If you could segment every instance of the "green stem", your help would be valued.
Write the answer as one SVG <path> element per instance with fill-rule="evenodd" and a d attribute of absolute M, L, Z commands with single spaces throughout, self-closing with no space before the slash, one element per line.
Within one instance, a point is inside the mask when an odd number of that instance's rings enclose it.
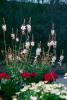
<path fill-rule="evenodd" d="M 4 34 L 4 44 L 5 54 L 6 56 L 6 42 L 5 35 L 5 31 Z"/>

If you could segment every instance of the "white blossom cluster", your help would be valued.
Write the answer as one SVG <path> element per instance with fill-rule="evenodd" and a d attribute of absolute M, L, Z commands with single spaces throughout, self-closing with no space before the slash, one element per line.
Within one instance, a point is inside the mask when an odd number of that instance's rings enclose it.
<path fill-rule="evenodd" d="M 61 66 L 64 59 L 64 55 L 62 54 L 61 53 L 58 64 Z"/>
<path fill-rule="evenodd" d="M 36 94 L 39 92 L 41 92 L 42 95 L 43 94 L 48 93 L 57 95 L 61 98 L 67 100 L 67 87 L 63 86 L 65 85 L 60 83 L 56 84 L 44 84 L 46 83 L 41 81 L 38 83 L 31 83 L 31 85 L 27 85 L 23 87 L 25 88 L 20 89 L 20 92 L 17 92 L 16 95 L 20 95 L 21 92 L 21 94 L 27 92 L 25 91 L 30 91 L 30 94 L 32 90 L 33 91 L 35 95 Z M 33 96 L 31 93 L 30 98 L 30 100 L 38 100 L 38 96 L 36 95 Z M 40 98 L 42 98 L 41 94 L 40 96 Z M 17 100 L 17 99 L 16 98 L 16 100 Z"/>
<path fill-rule="evenodd" d="M 65 73 L 64 78 L 65 79 L 67 79 L 67 73 Z"/>
<path fill-rule="evenodd" d="M 35 43 L 34 41 L 33 34 L 32 35 L 32 40 L 30 41 L 31 26 L 31 18 L 30 16 L 27 24 L 25 24 L 25 19 L 24 19 L 22 24 L 20 28 L 22 33 L 21 35 L 21 39 L 19 38 L 17 32 L 18 34 L 18 28 L 16 33 L 13 32 L 13 27 L 12 30 L 11 36 L 12 42 L 12 48 L 14 49 L 16 49 L 12 52 L 14 53 L 14 51 L 16 51 L 17 44 L 18 46 L 19 44 L 19 48 L 21 48 L 21 49 L 19 49 L 21 56 L 23 54 L 28 54 L 29 49 L 32 47 L 34 47 Z M 47 42 L 48 50 L 49 51 L 48 54 L 50 54 L 50 50 L 52 46 L 53 48 L 53 53 L 52 51 L 53 55 L 51 58 L 51 61 L 50 61 L 52 65 L 54 65 L 56 61 L 57 58 L 56 53 L 57 42 L 56 39 L 56 34 L 54 26 L 54 24 L 53 22 L 51 32 L 49 36 L 49 41 Z M 41 40 L 39 44 L 38 42 L 38 47 L 36 49 L 36 53 L 34 58 L 34 62 L 33 60 L 34 63 L 35 65 L 38 59 L 36 58 L 41 57 L 42 50 L 41 45 Z M 2 29 L 4 33 L 7 31 L 7 28 L 4 17 L 3 20 Z M 58 64 L 61 66 L 64 59 L 64 55 L 62 54 L 61 54 L 59 59 Z M 12 56 L 14 55 L 10 54 L 9 53 L 8 58 L 10 61 L 13 60 Z M 17 60 L 21 61 L 22 60 L 20 56 L 18 54 L 16 58 L 15 56 L 16 60 Z M 26 38 L 26 42 L 22 43 L 22 38 L 23 36 L 27 36 L 24 38 Z M 24 43 L 24 48 L 22 49 L 22 46 Z M 5 47 L 6 45 L 6 40 L 5 42 Z M 5 37 L 4 38 L 5 40 Z"/>
<path fill-rule="evenodd" d="M 55 55 L 53 56 L 51 62 L 53 66 L 56 60 L 56 56 Z"/>
<path fill-rule="evenodd" d="M 47 43 L 48 48 L 49 47 L 53 46 L 55 49 L 57 45 L 57 41 L 51 40 L 51 41 Z"/>
<path fill-rule="evenodd" d="M 2 29 L 5 33 L 7 29 L 6 24 L 4 24 L 2 25 Z"/>
<path fill-rule="evenodd" d="M 30 17 L 27 25 L 25 25 L 25 18 L 24 21 L 21 27 L 22 35 L 24 35 L 26 30 L 28 31 L 26 32 L 30 34 L 31 30 L 31 17 Z"/>

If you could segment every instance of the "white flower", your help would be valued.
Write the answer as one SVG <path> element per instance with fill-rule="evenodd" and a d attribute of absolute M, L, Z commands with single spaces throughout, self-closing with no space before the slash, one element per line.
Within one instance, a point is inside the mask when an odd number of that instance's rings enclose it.
<path fill-rule="evenodd" d="M 35 56 L 34 60 L 34 64 L 36 64 L 37 60 L 37 56 Z"/>
<path fill-rule="evenodd" d="M 31 83 L 32 87 L 35 87 L 37 85 L 35 83 Z"/>
<path fill-rule="evenodd" d="M 12 96 L 12 100 L 18 100 L 17 97 L 18 96 Z"/>
<path fill-rule="evenodd" d="M 61 90 L 61 94 L 65 94 L 66 96 L 66 90 Z"/>
<path fill-rule="evenodd" d="M 64 87 L 64 89 L 66 92 L 67 93 L 66 89 L 67 91 L 67 87 Z"/>
<path fill-rule="evenodd" d="M 60 92 L 56 92 L 56 95 L 60 95 Z"/>
<path fill-rule="evenodd" d="M 24 50 L 20 53 L 23 54 L 27 54 L 28 52 L 28 50 L 26 49 L 22 49 Z"/>
<path fill-rule="evenodd" d="M 54 46 L 54 42 L 53 39 L 50 43 L 50 46 Z"/>
<path fill-rule="evenodd" d="M 37 59 L 37 56 L 35 56 L 35 59 Z"/>
<path fill-rule="evenodd" d="M 31 85 L 24 86 L 24 88 L 20 90 L 22 92 L 29 91 L 27 90 L 31 91 L 31 89 L 34 93 L 38 92 L 42 92 L 41 93 L 42 96 L 44 93 L 49 93 L 57 95 L 61 97 L 61 98 L 65 98 L 65 100 L 67 100 L 67 88 L 63 86 L 65 85 L 60 83 L 58 84 L 43 84 L 45 83 L 41 81 L 38 83 L 31 83 Z M 37 96 L 35 96 L 31 95 L 30 98 L 30 100 L 37 100 L 38 99 Z M 39 97 L 41 98 L 43 97 Z"/>
<path fill-rule="evenodd" d="M 22 31 L 25 31 L 26 30 L 26 26 L 24 25 L 22 25 L 21 28 Z"/>
<path fill-rule="evenodd" d="M 2 78 L 1 81 L 1 83 L 6 84 L 7 80 L 6 78 Z"/>
<path fill-rule="evenodd" d="M 44 84 L 48 83 L 48 81 L 43 81 L 46 83 Z"/>
<path fill-rule="evenodd" d="M 19 95 L 20 93 L 21 92 L 16 92 L 16 95 Z"/>
<path fill-rule="evenodd" d="M 32 41 L 31 44 L 32 48 L 34 45 L 34 41 Z"/>
<path fill-rule="evenodd" d="M 26 42 L 25 46 L 27 50 L 28 48 L 29 50 L 30 45 L 30 42 Z"/>
<path fill-rule="evenodd" d="M 33 90 L 36 92 L 40 92 L 40 90 L 38 89 Z"/>
<path fill-rule="evenodd" d="M 8 57 L 8 59 L 12 61 L 12 54 L 9 54 Z"/>
<path fill-rule="evenodd" d="M 21 61 L 21 58 L 18 56 L 15 58 L 20 61 Z"/>
<path fill-rule="evenodd" d="M 63 61 L 64 57 L 62 54 L 60 57 L 60 61 Z"/>
<path fill-rule="evenodd" d="M 19 90 L 22 92 L 24 92 L 28 90 L 30 86 L 31 85 L 28 85 L 26 86 L 22 89 Z"/>
<path fill-rule="evenodd" d="M 45 82 L 41 81 L 36 85 L 39 86 L 43 86 L 45 84 L 43 83 Z"/>
<path fill-rule="evenodd" d="M 42 99 L 42 96 L 40 96 L 40 99 Z"/>
<path fill-rule="evenodd" d="M 55 33 L 55 30 L 53 28 L 51 31 L 51 32 L 52 37 Z"/>
<path fill-rule="evenodd" d="M 25 34 L 26 26 L 24 25 L 21 26 L 22 34 L 23 36 Z"/>
<path fill-rule="evenodd" d="M 50 42 L 49 43 L 48 41 L 47 46 L 50 47 Z"/>
<path fill-rule="evenodd" d="M 37 61 L 37 57 L 36 55 L 34 60 Z"/>
<path fill-rule="evenodd" d="M 27 30 L 29 34 L 31 31 L 31 25 L 29 24 L 25 25 L 27 26 Z"/>
<path fill-rule="evenodd" d="M 36 56 L 39 56 L 41 52 L 41 48 L 37 48 L 36 51 Z"/>
<path fill-rule="evenodd" d="M 59 62 L 58 62 L 61 67 L 62 64 L 62 60 L 63 62 L 64 57 L 65 56 L 61 55 L 60 56 Z"/>
<path fill-rule="evenodd" d="M 53 47 L 56 47 L 57 45 L 57 41 L 54 41 Z"/>
<path fill-rule="evenodd" d="M 36 96 L 32 96 L 31 94 L 30 99 L 33 100 L 37 100 L 37 97 Z"/>
<path fill-rule="evenodd" d="M 64 77 L 64 79 L 67 79 L 67 77 Z"/>
<path fill-rule="evenodd" d="M 17 42 L 19 42 L 19 38 L 17 36 L 16 41 Z"/>
<path fill-rule="evenodd" d="M 52 59 L 51 63 L 52 62 L 53 64 L 56 60 L 56 56 L 53 56 Z"/>
<path fill-rule="evenodd" d="M 23 73 L 23 70 L 21 69 L 18 71 L 21 73 Z"/>
<path fill-rule="evenodd" d="M 67 96 L 65 95 L 60 95 L 60 98 L 67 100 Z"/>
<path fill-rule="evenodd" d="M 67 76 L 67 74 L 66 72 L 64 76 Z"/>
<path fill-rule="evenodd" d="M 58 86 L 58 88 L 60 88 L 64 87 L 64 84 L 59 83 Z"/>
<path fill-rule="evenodd" d="M 7 30 L 6 25 L 7 24 L 3 24 L 2 26 L 2 30 L 5 32 L 6 32 L 6 28 Z"/>
<path fill-rule="evenodd" d="M 15 39 L 15 34 L 12 33 L 11 36 L 12 39 Z"/>
<path fill-rule="evenodd" d="M 53 41 L 48 42 L 47 45 L 49 47 L 54 46 L 52 47 L 56 47 L 57 43 L 58 42 L 51 40 Z"/>

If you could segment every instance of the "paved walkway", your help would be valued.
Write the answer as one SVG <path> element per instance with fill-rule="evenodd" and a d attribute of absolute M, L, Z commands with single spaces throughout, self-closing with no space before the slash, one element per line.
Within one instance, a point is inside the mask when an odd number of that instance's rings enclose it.
<path fill-rule="evenodd" d="M 63 79 L 65 78 L 62 76 L 60 77 L 56 80 L 56 83 L 61 83 L 65 85 L 67 88 L 67 79 Z"/>

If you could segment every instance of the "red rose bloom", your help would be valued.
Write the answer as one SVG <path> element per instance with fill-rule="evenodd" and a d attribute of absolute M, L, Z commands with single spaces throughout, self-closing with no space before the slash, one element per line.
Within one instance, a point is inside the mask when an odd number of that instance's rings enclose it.
<path fill-rule="evenodd" d="M 38 75 L 34 72 L 32 72 L 31 75 L 31 77 L 36 77 Z"/>
<path fill-rule="evenodd" d="M 8 75 L 4 72 L 2 73 L 0 73 L 0 79 L 4 78 L 9 79 L 10 79 L 10 76 Z"/>
<path fill-rule="evenodd" d="M 31 75 L 29 73 L 25 72 L 24 71 L 21 75 L 22 77 L 27 78 L 27 79 L 31 77 Z"/>
<path fill-rule="evenodd" d="M 7 79 L 10 79 L 10 76 L 8 75 L 7 74 L 5 78 Z"/>
<path fill-rule="evenodd" d="M 4 72 L 2 73 L 0 73 L 0 79 L 3 79 L 1 78 L 6 77 L 6 73 Z"/>
<path fill-rule="evenodd" d="M 58 75 L 54 72 L 53 71 L 44 75 L 44 80 L 47 81 L 52 81 L 57 79 L 58 77 Z"/>

